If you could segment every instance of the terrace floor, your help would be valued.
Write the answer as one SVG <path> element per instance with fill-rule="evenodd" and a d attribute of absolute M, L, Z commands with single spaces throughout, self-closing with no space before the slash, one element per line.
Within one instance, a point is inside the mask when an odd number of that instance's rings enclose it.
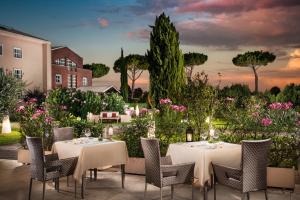
<path fill-rule="evenodd" d="M 87 183 L 85 199 L 90 200 L 138 200 L 143 199 L 144 183 L 144 177 L 135 175 L 126 175 L 125 185 L 125 189 L 121 189 L 121 184 L 120 173 L 116 171 L 110 170 L 108 171 L 98 172 L 98 180 L 89 182 Z M 22 200 L 27 199 L 29 180 L 30 165 L 22 165 L 13 160 L 0 160 L 0 200 Z M 61 179 L 60 184 L 60 191 L 59 193 L 54 190 L 51 182 L 48 183 L 46 187 L 46 200 L 63 200 L 74 199 L 74 186 L 68 187 L 66 185 L 66 179 Z M 281 200 L 300 199 L 299 197 L 289 191 L 285 191 L 276 189 L 269 189 L 269 200 Z M 218 186 L 217 199 L 224 200 L 233 200 L 240 199 L 240 193 L 236 191 L 223 186 Z M 174 200 L 186 200 L 191 199 L 191 187 L 187 185 L 179 185 L 175 187 Z M 33 186 L 32 199 L 41 199 L 42 195 L 42 184 L 38 182 L 34 181 Z M 159 200 L 159 189 L 153 186 L 148 185 L 147 199 L 155 199 Z M 264 196 L 263 192 L 255 192 L 250 195 L 251 200 L 263 200 Z M 170 188 L 164 188 L 164 199 L 170 199 Z M 195 189 L 195 199 L 203 199 L 202 193 L 197 189 Z M 213 192 L 209 190 L 209 199 L 213 199 Z M 77 199 L 81 199 L 79 194 L 80 188 L 77 188 L 78 194 Z"/>

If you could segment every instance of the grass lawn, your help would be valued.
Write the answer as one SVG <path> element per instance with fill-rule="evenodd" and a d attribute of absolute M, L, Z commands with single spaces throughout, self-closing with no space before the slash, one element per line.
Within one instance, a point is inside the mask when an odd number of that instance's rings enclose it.
<path fill-rule="evenodd" d="M 8 134 L 2 134 L 1 132 L 2 128 L 2 124 L 0 124 L 0 145 L 5 145 L 18 143 L 19 142 L 21 137 L 21 133 L 19 132 L 20 128 L 20 127 L 19 123 L 15 122 L 12 122 L 11 124 L 12 132 Z"/>
<path fill-rule="evenodd" d="M 5 145 L 19 143 L 21 137 L 21 133 L 17 131 L 12 131 L 11 133 L 7 134 L 0 134 L 0 147 L 1 145 Z"/>

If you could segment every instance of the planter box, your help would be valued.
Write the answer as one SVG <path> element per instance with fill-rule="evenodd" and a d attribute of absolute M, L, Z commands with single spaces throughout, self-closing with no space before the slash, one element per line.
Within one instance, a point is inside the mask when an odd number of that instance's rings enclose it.
<path fill-rule="evenodd" d="M 144 158 L 130 157 L 129 158 L 125 166 L 125 173 L 133 174 L 144 175 L 145 175 L 145 160 Z"/>
<path fill-rule="evenodd" d="M 292 168 L 284 168 L 268 167 L 267 170 L 267 183 L 268 187 L 272 187 L 285 188 L 293 189 L 295 187 L 295 183 L 296 171 Z"/>
<path fill-rule="evenodd" d="M 32 163 L 31 162 L 31 157 L 28 149 L 19 149 L 18 151 L 17 158 L 19 163 L 28 164 Z M 47 154 L 51 154 L 53 152 L 49 151 L 45 151 L 46 156 Z"/>

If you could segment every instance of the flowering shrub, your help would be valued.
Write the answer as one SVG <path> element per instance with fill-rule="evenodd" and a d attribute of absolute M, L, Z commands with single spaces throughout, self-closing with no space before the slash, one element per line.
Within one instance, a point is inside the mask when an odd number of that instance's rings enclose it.
<path fill-rule="evenodd" d="M 53 119 L 49 114 L 47 110 L 42 106 L 37 106 L 37 99 L 33 98 L 31 99 L 30 99 L 26 102 L 19 102 L 19 106 L 16 110 L 19 123 L 20 123 L 20 127 L 22 135 L 22 139 L 21 140 L 24 146 L 25 146 L 25 136 L 40 137 L 42 137 L 44 142 L 44 147 L 47 149 L 51 148 L 52 136 L 52 125 Z"/>
<path fill-rule="evenodd" d="M 160 102 L 160 110 L 155 112 L 154 114 L 156 127 L 156 131 L 155 133 L 156 137 L 160 139 L 160 145 L 162 154 L 165 154 L 167 150 L 169 144 L 172 143 L 179 142 L 185 140 L 185 135 L 184 135 L 186 127 L 186 123 L 183 123 L 183 119 L 185 118 L 187 109 L 185 106 L 181 105 L 174 105 L 170 99 L 161 99 Z"/>

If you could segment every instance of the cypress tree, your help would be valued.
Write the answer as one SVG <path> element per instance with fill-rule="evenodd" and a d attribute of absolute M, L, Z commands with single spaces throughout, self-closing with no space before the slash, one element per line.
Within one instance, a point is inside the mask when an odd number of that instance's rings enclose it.
<path fill-rule="evenodd" d="M 126 66 L 123 53 L 123 49 L 121 47 L 121 61 L 120 70 L 121 74 L 120 78 L 121 84 L 121 95 L 122 95 L 125 102 L 129 101 L 128 100 L 128 85 L 127 68 L 127 64 Z"/>
<path fill-rule="evenodd" d="M 185 82 L 184 61 L 182 53 L 179 47 L 179 33 L 177 32 L 175 27 L 168 17 L 163 13 L 158 17 L 156 17 L 155 24 L 154 26 L 151 26 L 152 30 L 150 37 L 150 49 L 147 53 L 148 60 L 149 64 L 150 84 L 150 95 L 152 103 L 156 106 L 161 98 L 170 98 L 176 102 L 176 96 L 181 93 L 182 87 L 184 86 Z"/>

